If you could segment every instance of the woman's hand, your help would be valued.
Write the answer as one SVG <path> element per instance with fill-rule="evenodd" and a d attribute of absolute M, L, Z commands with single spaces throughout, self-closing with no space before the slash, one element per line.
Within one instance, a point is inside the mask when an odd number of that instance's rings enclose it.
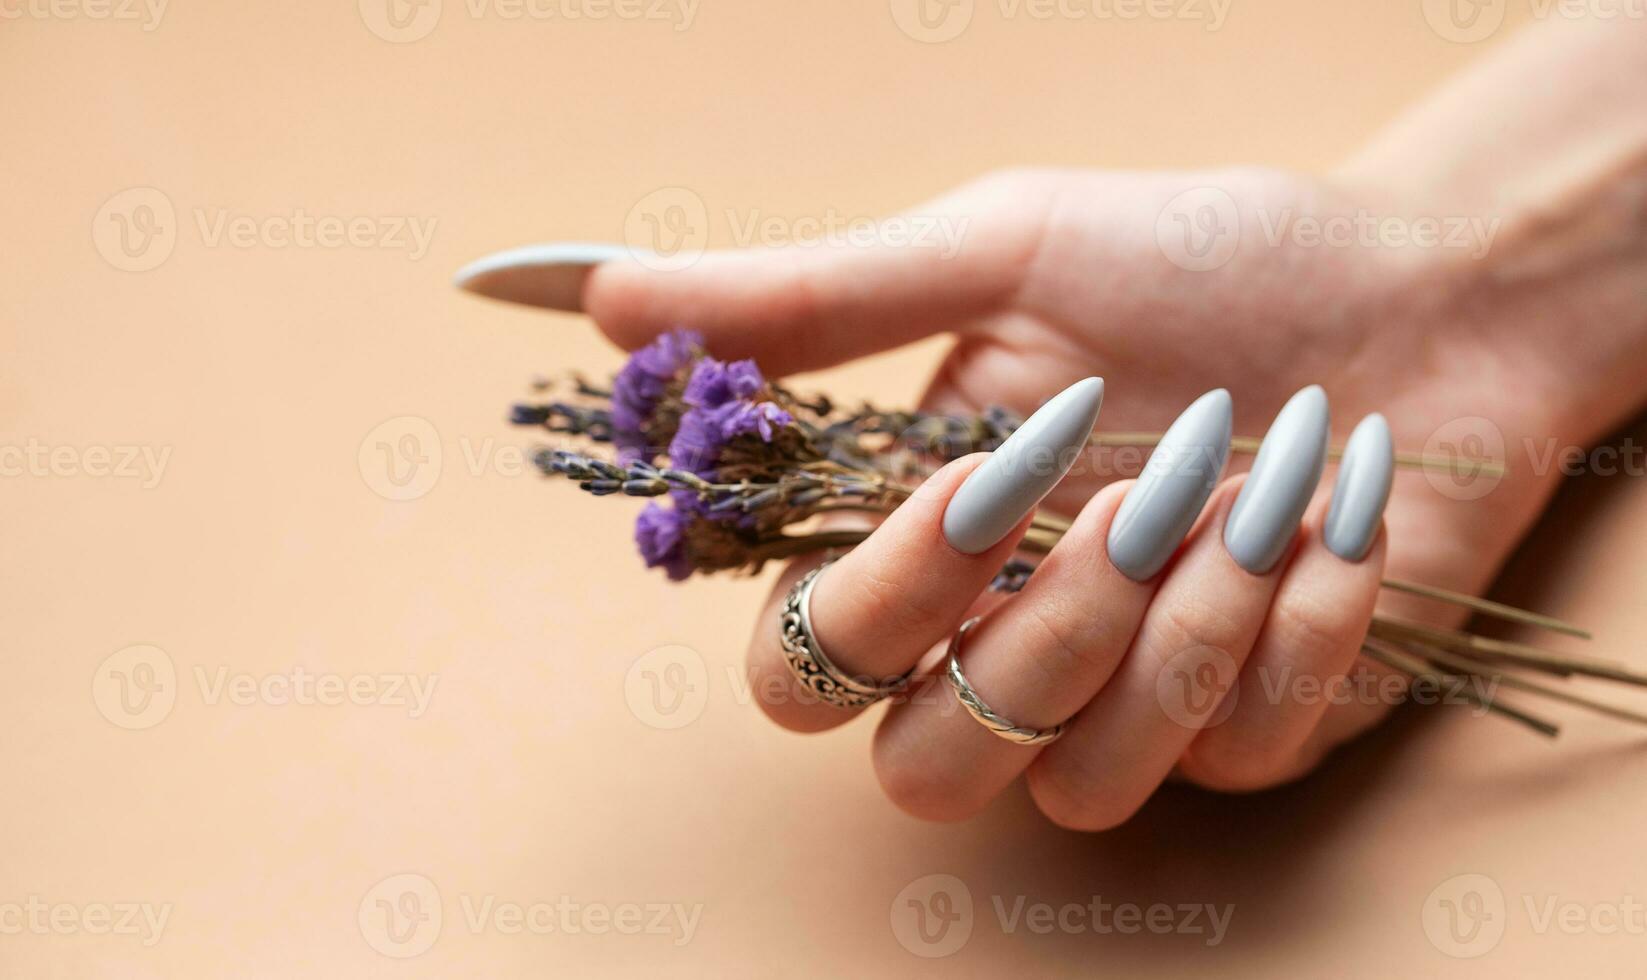
<path fill-rule="evenodd" d="M 1390 688 L 1368 664 L 1345 704 L 1291 693 L 1298 678 L 1332 679 L 1351 671 L 1373 607 L 1445 622 L 1452 612 L 1377 592 L 1381 574 L 1469 592 L 1483 588 L 1541 510 L 1558 476 L 1546 449 L 1585 443 L 1637 404 L 1635 393 L 1586 384 L 1639 366 L 1644 347 L 1639 234 L 1570 262 L 1572 228 L 1523 201 L 1498 213 L 1477 208 L 1479 194 L 1449 194 L 1441 180 L 1397 191 L 1364 163 L 1325 180 L 1256 169 L 1168 175 L 1023 170 L 985 178 L 910 214 L 962 231 L 956 251 L 886 243 L 710 254 L 678 272 L 622 259 L 622 251 L 528 250 L 477 263 L 462 279 L 469 289 L 503 298 L 586 310 L 617 343 L 631 349 L 680 324 L 701 332 L 717 358 L 755 357 L 769 376 L 826 367 L 945 331 L 958 338 L 924 400 L 932 409 L 976 411 L 994 403 L 1026 411 L 1086 375 L 1106 376 L 1110 392 L 1098 432 L 1162 431 L 1189 403 L 1214 388 L 1232 393 L 1236 434 L 1258 435 L 1296 391 L 1319 384 L 1329 398 L 1336 444 L 1368 413 L 1382 413 L 1399 448 L 1445 452 L 1475 436 L 1509 457 L 1506 479 L 1407 472 L 1396 480 L 1386 535 L 1355 561 L 1331 553 L 1321 535 L 1332 472 L 1274 567 L 1247 569 L 1233 559 L 1224 531 L 1244 477 L 1224 482 L 1163 570 L 1137 582 L 1110 560 L 1110 526 L 1131 487 L 1101 462 L 1078 468 L 1046 503 L 1075 522 L 1023 592 L 972 632 L 964 661 L 969 680 L 999 713 L 1032 728 L 1074 719 L 1063 740 L 1038 749 L 997 740 L 959 710 L 946 684 L 892 707 L 876 740 L 876 768 L 893 799 L 919 815 L 949 820 L 975 812 L 1022 771 L 1043 810 L 1064 825 L 1100 829 L 1125 820 L 1172 771 L 1218 789 L 1251 789 L 1294 778 L 1389 709 Z M 1013 537 L 977 556 L 957 552 L 940 533 L 948 501 L 977 460 L 960 461 L 939 473 L 864 544 L 825 573 L 814 595 L 817 631 L 843 670 L 873 676 L 898 675 L 947 642 L 1010 551 Z M 1231 709 L 1184 723 L 1163 700 L 1175 663 L 1199 655 L 1225 658 L 1241 675 Z M 754 632 L 752 670 L 787 685 L 778 639 L 778 603 L 812 561 L 785 573 Z M 850 715 L 798 696 L 761 699 L 784 726 L 817 731 Z M 1389 169 L 1393 152 L 1386 146 L 1363 156 Z M 1565 196 L 1580 211 L 1590 199 L 1571 186 Z"/>

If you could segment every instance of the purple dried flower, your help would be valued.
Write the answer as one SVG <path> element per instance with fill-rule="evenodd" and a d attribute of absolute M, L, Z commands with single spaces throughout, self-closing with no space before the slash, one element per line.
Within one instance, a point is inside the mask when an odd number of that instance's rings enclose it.
<path fill-rule="evenodd" d="M 691 517 L 681 511 L 653 503 L 647 505 L 637 519 L 635 527 L 635 539 L 647 567 L 663 567 L 671 580 L 686 579 L 692 572 L 691 562 L 685 552 L 683 536 L 685 528 Z"/>
<path fill-rule="evenodd" d="M 777 430 L 793 421 L 792 415 L 772 402 L 737 402 L 725 405 L 713 411 L 720 426 L 723 440 L 729 440 L 743 434 L 758 433 L 763 442 L 771 442 Z"/>
<path fill-rule="evenodd" d="M 669 451 L 672 466 L 707 477 L 712 476 L 724 447 L 738 436 L 756 434 L 765 442 L 771 442 L 779 428 L 793 421 L 791 414 L 772 402 L 750 400 L 766 388 L 764 377 L 752 360 L 726 363 L 705 356 L 697 363 L 688 382 L 683 400 L 691 407 L 682 417 Z"/>
<path fill-rule="evenodd" d="M 747 399 L 760 392 L 765 386 L 764 378 L 753 359 L 727 363 L 704 357 L 693 370 L 682 400 L 694 408 L 716 408 L 738 399 Z"/>
<path fill-rule="evenodd" d="M 703 336 L 691 331 L 677 330 L 660 336 L 650 344 L 634 352 L 614 380 L 612 395 L 613 440 L 617 447 L 620 463 L 650 457 L 652 447 L 648 445 L 646 426 L 671 384 L 677 380 L 680 373 L 702 350 Z"/>
<path fill-rule="evenodd" d="M 673 467 L 707 478 L 713 477 L 716 463 L 725 440 L 720 422 L 712 410 L 692 409 L 683 415 L 678 428 L 669 448 L 669 459 Z"/>

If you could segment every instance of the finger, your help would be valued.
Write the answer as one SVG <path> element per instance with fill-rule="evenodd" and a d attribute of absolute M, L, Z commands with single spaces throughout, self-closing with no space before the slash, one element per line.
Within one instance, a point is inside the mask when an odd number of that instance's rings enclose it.
<path fill-rule="evenodd" d="M 1234 791 L 1264 788 L 1300 776 L 1315 764 L 1318 753 L 1309 738 L 1333 704 L 1374 716 L 1382 711 L 1378 690 L 1353 686 L 1348 678 L 1378 599 L 1384 560 L 1383 538 L 1379 533 L 1394 471 L 1393 444 L 1383 419 L 1375 414 L 1362 422 L 1350 439 L 1338 473 L 1330 507 L 1319 507 L 1300 533 L 1300 545 L 1285 572 L 1254 649 L 1241 671 L 1235 707 L 1226 721 L 1199 734 L 1178 765 L 1184 777 L 1211 788 Z"/>
<path fill-rule="evenodd" d="M 1064 738 L 1048 747 L 1028 770 L 1030 790 L 1042 810 L 1058 824 L 1078 829 L 1102 829 L 1123 823 L 1154 792 L 1201 729 L 1217 723 L 1236 704 L 1227 697 L 1259 633 L 1282 574 L 1283 559 L 1295 540 L 1300 518 L 1318 482 L 1326 454 L 1328 423 L 1325 395 L 1313 387 L 1297 394 L 1277 416 L 1249 474 L 1226 482 L 1213 497 L 1211 517 L 1194 530 L 1184 552 L 1163 581 L 1120 668 L 1093 700 L 1076 716 Z"/>
<path fill-rule="evenodd" d="M 1023 589 L 969 631 L 961 658 L 967 680 L 994 712 L 1027 729 L 1046 729 L 1071 718 L 1104 683 L 1124 654 L 1147 606 L 1155 584 L 1132 582 L 1110 562 L 1104 541 L 1129 482 L 1105 488 L 1089 503 Z M 923 690 L 923 695 L 894 703 L 877 731 L 874 747 L 875 770 L 887 794 L 901 809 L 925 820 L 961 820 L 978 812 L 1025 770 L 1041 748 L 1008 743 L 988 730 L 962 708 L 948 680 Z"/>
<path fill-rule="evenodd" d="M 1029 515 L 1084 450 L 1102 401 L 1103 382 L 1095 377 L 1069 387 L 1036 412 L 994 454 L 971 456 L 943 468 L 907 499 L 864 542 L 821 574 L 811 591 L 809 620 L 813 640 L 840 672 L 852 679 L 869 678 L 872 686 L 908 673 L 926 651 L 949 635 L 1009 557 L 1027 528 Z M 760 618 L 751 648 L 751 682 L 783 696 L 762 699 L 762 705 L 779 724 L 799 730 L 817 730 L 838 724 L 856 713 L 810 695 L 829 686 L 810 674 L 805 682 L 796 676 L 784 647 L 778 613 L 781 599 Z M 786 592 L 799 577 L 793 570 L 779 586 Z"/>
<path fill-rule="evenodd" d="M 704 335 L 708 346 L 723 358 L 755 357 L 774 376 L 824 367 L 960 327 L 1002 306 L 1011 298 L 1034 251 L 1041 224 L 1035 212 L 1052 200 L 1036 183 L 1014 177 L 978 181 L 948 196 L 855 234 L 823 243 L 703 254 L 682 268 L 666 267 L 620 245 L 543 245 L 511 250 L 473 262 L 457 275 L 460 287 L 491 297 L 556 309 L 588 312 L 615 343 L 631 350 L 684 323 Z"/>
<path fill-rule="evenodd" d="M 1113 484 L 1091 499 L 1021 592 L 970 631 L 958 656 L 968 683 L 992 711 L 1022 728 L 1042 730 L 1070 719 L 1104 686 L 1128 650 L 1159 580 L 1158 574 L 1184 539 L 1216 484 L 1228 452 L 1232 406 L 1227 392 L 1219 390 L 1199 398 L 1173 423 L 1154 452 L 1139 481 Z M 875 770 L 890 798 L 912 815 L 935 820 L 960 819 L 979 811 L 1021 774 L 1042 749 L 1002 739 L 964 711 L 948 678 L 927 696 L 894 704 L 876 734 Z"/>

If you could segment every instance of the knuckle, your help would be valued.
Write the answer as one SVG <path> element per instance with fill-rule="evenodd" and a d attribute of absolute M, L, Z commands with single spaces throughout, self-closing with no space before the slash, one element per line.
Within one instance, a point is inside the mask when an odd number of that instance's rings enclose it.
<path fill-rule="evenodd" d="M 856 572 L 849 583 L 852 610 L 859 622 L 873 623 L 877 635 L 890 634 L 898 640 L 920 641 L 927 632 L 924 625 L 939 621 L 941 603 L 930 593 L 912 583 L 880 574 L 872 568 Z"/>
<path fill-rule="evenodd" d="M 882 750 L 878 744 L 874 754 L 875 770 L 884 794 L 899 809 L 916 818 L 933 822 L 953 822 L 972 816 L 978 808 L 969 804 L 957 791 L 952 781 L 944 775 L 939 767 L 915 763 Z"/>
<path fill-rule="evenodd" d="M 1188 650 L 1199 649 L 1223 655 L 1232 663 L 1239 664 L 1244 658 L 1246 628 L 1230 615 L 1203 600 L 1193 597 L 1183 597 L 1164 606 L 1159 619 L 1148 628 L 1143 639 L 1144 646 L 1154 654 L 1161 665 L 1167 664 L 1175 656 Z"/>
<path fill-rule="evenodd" d="M 1335 652 L 1355 642 L 1365 627 L 1363 611 L 1356 605 L 1311 589 L 1283 589 L 1275 601 L 1268 626 L 1284 649 L 1306 655 L 1312 660 Z"/>
<path fill-rule="evenodd" d="M 1286 783 L 1292 778 L 1283 771 L 1266 768 L 1262 766 L 1220 763 L 1214 764 L 1198 763 L 1184 766 L 1182 772 L 1189 781 L 1202 788 L 1225 793 L 1251 793 L 1266 790 Z"/>
<path fill-rule="evenodd" d="M 1070 786 L 1071 774 L 1045 765 L 1034 765 L 1026 775 L 1026 782 L 1031 796 L 1037 807 L 1048 820 L 1064 829 L 1082 832 L 1094 832 L 1112 829 L 1126 823 L 1137 811 L 1144 800 L 1117 799 L 1104 793 Z"/>
<path fill-rule="evenodd" d="M 1180 763 L 1180 772 L 1192 782 L 1204 788 L 1231 793 L 1254 792 L 1271 788 L 1292 780 L 1298 776 L 1295 751 L 1277 751 L 1240 739 L 1204 737 L 1189 748 Z"/>
<path fill-rule="evenodd" d="M 1078 614 L 1060 604 L 1048 605 L 1039 601 L 1024 603 L 1024 619 L 1020 627 L 1031 631 L 1026 648 L 1047 676 L 1055 680 L 1067 680 L 1073 671 L 1084 673 L 1096 668 L 1098 659 L 1089 637 L 1079 624 Z"/>
<path fill-rule="evenodd" d="M 783 666 L 773 666 L 750 671 L 756 705 L 769 720 L 781 728 L 795 733 L 815 733 L 831 729 L 855 717 L 857 713 L 826 704 L 819 700 Z"/>

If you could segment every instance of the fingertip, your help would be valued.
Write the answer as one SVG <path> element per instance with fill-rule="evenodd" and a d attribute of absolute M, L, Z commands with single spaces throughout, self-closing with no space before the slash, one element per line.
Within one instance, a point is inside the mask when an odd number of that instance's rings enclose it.
<path fill-rule="evenodd" d="M 565 312 L 583 312 L 583 287 L 594 269 L 627 257 L 630 251 L 623 245 L 565 242 L 533 244 L 491 253 L 466 264 L 454 274 L 453 284 L 462 290 L 491 299 Z"/>

